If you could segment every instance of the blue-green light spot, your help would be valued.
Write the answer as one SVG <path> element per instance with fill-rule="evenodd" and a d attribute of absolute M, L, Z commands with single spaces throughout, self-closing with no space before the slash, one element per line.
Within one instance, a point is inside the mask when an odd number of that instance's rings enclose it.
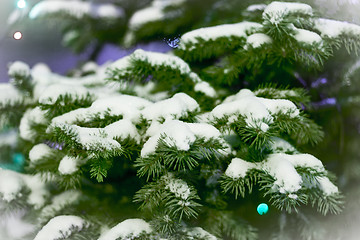
<path fill-rule="evenodd" d="M 24 164 L 25 160 L 25 158 L 23 154 L 19 153 L 14 153 L 12 157 L 13 163 L 20 166 Z"/>
<path fill-rule="evenodd" d="M 257 212 L 261 215 L 263 215 L 267 213 L 269 209 L 268 205 L 264 203 L 260 203 L 262 204 L 259 204 L 257 208 Z"/>

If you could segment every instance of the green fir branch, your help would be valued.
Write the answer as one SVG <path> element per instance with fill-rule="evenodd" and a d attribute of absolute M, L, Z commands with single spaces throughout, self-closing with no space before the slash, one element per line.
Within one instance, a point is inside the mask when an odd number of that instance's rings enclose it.
<path fill-rule="evenodd" d="M 90 161 L 90 175 L 91 177 L 96 179 L 99 182 L 103 182 L 107 175 L 108 170 L 110 169 L 113 163 L 111 158 L 105 158 L 102 157 L 98 158 L 92 158 Z"/>
<path fill-rule="evenodd" d="M 27 101 L 23 100 L 21 101 L 15 101 L 17 102 L 10 101 L 4 102 L 0 102 L 0 129 L 4 127 L 4 126 L 11 127 L 18 127 L 21 119 L 27 109 L 33 107 L 33 104 L 27 102 Z"/>
<path fill-rule="evenodd" d="M 335 214 L 339 214 L 343 211 L 344 207 L 344 196 L 339 193 L 332 194 L 330 195 L 326 195 L 319 189 L 314 188 L 308 192 L 309 198 L 309 200 L 312 206 L 317 208 L 317 211 L 324 215 L 327 215 L 328 213 Z"/>
<path fill-rule="evenodd" d="M 307 90 L 300 88 L 291 88 L 287 87 L 283 88 L 273 83 L 265 83 L 267 84 L 262 84 L 258 86 L 256 90 L 254 92 L 257 97 L 261 97 L 271 99 L 285 99 L 289 100 L 293 102 L 298 106 L 301 106 L 301 104 L 308 106 L 310 102 L 310 97 L 308 94 Z"/>
<path fill-rule="evenodd" d="M 259 175 L 257 170 L 250 170 L 250 172 L 249 170 L 244 178 L 239 177 L 235 179 L 227 176 L 223 175 L 220 180 L 220 185 L 223 190 L 224 193 L 230 193 L 235 195 L 235 199 L 237 199 L 240 195 L 243 199 L 245 196 L 246 188 L 251 195 L 254 185 L 256 185 L 259 180 Z"/>
<path fill-rule="evenodd" d="M 32 82 L 32 78 L 31 75 L 25 75 L 22 73 L 16 73 L 10 76 L 10 81 L 12 85 L 13 85 L 25 95 L 23 96 L 32 97 L 33 95 L 33 90 L 34 86 Z"/>
<path fill-rule="evenodd" d="M 258 239 L 258 230 L 249 224 L 249 223 L 237 216 L 233 213 L 229 211 L 220 211 L 213 209 L 208 211 L 207 219 L 206 217 L 205 222 L 205 226 L 209 231 L 220 239 L 239 240 L 254 240 Z"/>
<path fill-rule="evenodd" d="M 63 114 L 69 112 L 78 108 L 85 108 L 90 106 L 94 100 L 94 96 L 88 93 L 86 96 L 80 96 L 82 97 L 74 96 L 73 96 L 69 94 L 60 95 L 53 104 L 44 104 L 40 103 L 39 106 L 42 110 L 47 110 L 46 113 L 46 117 L 50 119 Z M 63 107 L 58 107 L 61 106 Z"/>
<path fill-rule="evenodd" d="M 279 114 L 275 115 L 273 129 L 281 134 L 285 134 L 295 141 L 299 145 L 309 144 L 314 145 L 318 143 L 323 139 L 324 135 L 322 128 L 318 125 L 312 120 L 307 117 L 305 113 L 300 113 L 300 115 L 294 118 L 290 118 L 287 114 Z M 281 135 L 278 136 L 281 137 Z"/>
<path fill-rule="evenodd" d="M 77 121 L 76 120 L 75 125 L 82 127 L 95 128 L 103 128 L 110 124 L 120 120 L 124 118 L 123 117 L 122 115 L 113 115 L 110 110 L 111 109 L 109 109 L 104 112 L 100 112 L 89 116 L 83 121 Z"/>
<path fill-rule="evenodd" d="M 228 37 L 224 37 L 214 40 L 210 40 L 204 41 L 206 40 L 200 38 L 196 38 L 196 44 L 190 42 L 185 44 L 183 49 L 178 48 L 175 52 L 175 54 L 183 59 L 188 62 L 200 62 L 208 59 L 217 58 L 226 55 L 230 54 L 231 52 L 244 46 L 246 42 L 246 37 L 241 37 L 232 36 Z"/>

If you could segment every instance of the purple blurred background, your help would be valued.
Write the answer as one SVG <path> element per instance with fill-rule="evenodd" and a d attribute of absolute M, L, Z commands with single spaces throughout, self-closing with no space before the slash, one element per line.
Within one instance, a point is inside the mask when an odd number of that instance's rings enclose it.
<path fill-rule="evenodd" d="M 87 51 L 79 55 L 72 53 L 70 49 L 64 48 L 61 44 L 61 39 L 60 29 L 51 28 L 46 25 L 34 24 L 29 24 L 25 26 L 20 26 L 19 29 L 9 29 L 6 23 L 7 19 L 10 14 L 16 7 L 17 0 L 0 0 L 0 29 L 0 82 L 8 82 L 7 69 L 8 63 L 19 60 L 27 63 L 31 67 L 37 63 L 42 62 L 47 64 L 53 72 L 64 74 L 68 71 L 76 67 L 78 63 L 88 60 L 91 51 Z M 100 53 L 97 60 L 98 64 L 102 64 L 110 60 L 116 60 L 133 52 L 136 48 L 140 48 L 151 51 L 165 52 L 171 49 L 164 40 L 147 44 L 139 45 L 131 49 L 123 49 L 114 45 L 106 45 Z M 23 32 L 23 38 L 20 40 L 14 40 L 13 33 L 17 31 Z"/>

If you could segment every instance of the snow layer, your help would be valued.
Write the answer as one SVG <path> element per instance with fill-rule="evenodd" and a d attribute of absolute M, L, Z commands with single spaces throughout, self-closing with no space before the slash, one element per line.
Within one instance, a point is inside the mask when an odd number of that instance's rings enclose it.
<path fill-rule="evenodd" d="M 256 164 L 243 160 L 239 158 L 233 158 L 231 162 L 228 166 L 225 172 L 225 175 L 234 179 L 243 178 L 247 175 L 246 174 L 250 169 L 257 168 Z"/>
<path fill-rule="evenodd" d="M 38 124 L 46 124 L 47 122 L 46 118 L 45 117 L 45 111 L 41 110 L 38 106 L 33 109 L 28 109 L 23 116 L 20 122 L 19 128 L 20 136 L 20 137 L 24 139 L 24 140 L 33 141 L 33 139 L 36 134 L 36 132 L 32 129 L 32 125 L 33 123 Z"/>
<path fill-rule="evenodd" d="M 138 143 L 140 143 L 141 137 L 138 132 L 136 127 L 135 126 L 131 121 L 127 119 L 123 119 L 113 123 L 105 127 L 104 130 L 110 138 L 117 138 L 124 139 L 128 137 L 132 138 L 133 139 Z"/>
<path fill-rule="evenodd" d="M 135 126 L 129 119 L 123 119 L 110 124 L 104 128 L 94 128 L 80 127 L 75 125 L 71 125 L 60 123 L 53 124 L 49 129 L 51 131 L 53 127 L 58 127 L 67 134 L 71 136 L 74 135 L 73 140 L 78 143 L 82 145 L 84 149 L 91 150 L 113 150 L 120 149 L 121 145 L 114 139 L 118 138 L 123 139 L 130 137 L 138 143 L 140 143 L 141 138 Z M 67 159 L 66 162 L 70 164 L 70 160 Z M 61 171 L 60 166 L 59 167 L 59 171 Z"/>
<path fill-rule="evenodd" d="M 318 183 L 320 188 L 326 196 L 328 196 L 334 194 L 339 193 L 337 186 L 336 186 L 326 177 L 316 177 Z"/>
<path fill-rule="evenodd" d="M 64 84 L 58 83 L 60 84 L 53 84 L 45 88 L 43 92 L 40 96 L 39 99 L 39 103 L 42 104 L 54 104 L 58 98 L 62 95 L 67 95 L 75 97 L 75 96 L 79 97 L 77 98 L 84 97 L 88 94 L 90 94 L 89 90 L 83 86 L 79 85 L 80 86 L 74 86 L 74 84 Z"/>
<path fill-rule="evenodd" d="M 129 119 L 135 122 L 139 120 L 140 116 L 140 110 L 149 105 L 151 105 L 151 102 L 145 99 L 139 97 L 127 95 L 120 95 L 106 98 L 102 98 L 95 101 L 92 104 L 89 108 L 80 108 L 69 112 L 59 116 L 52 119 L 52 124 L 66 123 L 69 124 L 79 121 L 90 121 L 92 117 L 97 116 L 104 117 L 104 114 L 107 113 L 111 116 L 117 116 L 122 115 L 124 119 Z"/>
<path fill-rule="evenodd" d="M 108 135 L 102 128 L 91 128 L 81 127 L 74 125 L 59 124 L 55 126 L 60 127 L 66 134 L 70 135 L 74 134 L 75 136 L 73 140 L 82 145 L 83 149 L 94 151 L 108 151 L 117 150 L 121 148 L 121 144 L 116 141 L 110 137 Z"/>
<path fill-rule="evenodd" d="M 34 206 L 35 210 L 40 208 L 45 204 L 46 198 L 49 194 L 48 190 L 46 189 L 46 185 L 39 175 L 22 175 L 25 183 L 26 187 L 30 189 L 30 193 L 27 200 L 28 203 Z"/>
<path fill-rule="evenodd" d="M 325 169 L 321 161 L 312 155 L 308 154 L 297 154 L 291 155 L 283 153 L 279 153 L 271 155 L 273 156 L 280 157 L 285 159 L 294 165 L 294 167 L 312 168 L 318 172 L 323 172 L 326 170 Z"/>
<path fill-rule="evenodd" d="M 189 187 L 186 182 L 180 179 L 174 179 L 172 175 L 168 174 L 162 178 L 165 182 L 166 186 L 165 185 L 165 189 L 167 189 L 171 192 L 174 193 L 177 198 L 182 198 L 180 199 L 187 200 L 189 197 L 191 192 Z"/>
<path fill-rule="evenodd" d="M 317 172 L 321 173 L 325 171 L 324 167 L 321 161 L 309 154 L 296 154 L 292 155 L 283 153 L 275 153 L 269 155 L 266 160 L 262 162 L 256 163 L 246 161 L 239 158 L 234 158 L 228 166 L 225 172 L 225 175 L 234 179 L 244 178 L 250 169 L 256 169 L 264 171 L 271 175 L 275 180 L 274 185 L 277 191 L 284 194 L 293 193 L 297 192 L 302 186 L 303 181 L 302 181 L 301 177 L 297 172 L 295 168 L 297 167 L 310 168 Z M 326 180 L 320 179 L 324 184 L 324 192 L 328 192 L 335 191 L 331 186 Z"/>
<path fill-rule="evenodd" d="M 77 165 L 78 159 L 70 156 L 65 156 L 60 162 L 58 167 L 58 171 L 63 175 L 70 175 L 77 171 L 78 170 L 78 166 Z"/>
<path fill-rule="evenodd" d="M 253 22 L 245 22 L 247 21 L 233 24 L 227 24 L 210 27 L 197 29 L 186 33 L 181 37 L 181 40 L 179 45 L 179 49 L 190 50 L 185 47 L 188 45 L 193 45 L 199 43 L 199 40 L 210 41 L 215 41 L 221 38 L 228 38 L 232 37 L 245 38 L 248 34 L 250 32 L 258 30 L 262 28 L 261 24 Z"/>
<path fill-rule="evenodd" d="M 298 94 L 293 90 L 287 90 L 289 89 L 281 90 L 277 90 L 276 92 L 271 88 L 262 88 L 255 91 L 254 90 L 255 95 L 259 95 L 264 93 L 265 92 L 271 91 L 272 93 L 273 95 L 274 93 L 275 98 L 286 98 L 292 96 L 290 97 L 298 96 Z"/>
<path fill-rule="evenodd" d="M 122 71 L 126 71 L 127 69 L 131 67 L 131 56 L 133 55 L 131 55 L 123 57 L 112 63 L 109 67 L 110 71 L 112 69 L 117 69 Z"/>
<path fill-rule="evenodd" d="M 60 215 L 62 216 L 57 216 L 53 218 L 44 226 L 42 228 L 37 234 L 34 239 L 35 240 L 52 240 L 68 238 L 74 232 L 78 232 L 88 227 L 88 223 L 87 223 L 81 218 L 76 216 L 66 215 Z"/>
<path fill-rule="evenodd" d="M 94 4 L 94 3 L 75 0 L 69 0 L 65 1 L 61 0 L 45 0 L 40 2 L 33 7 L 29 13 L 29 17 L 32 19 L 40 18 L 49 14 L 53 14 L 63 12 L 65 12 L 73 17 L 78 19 L 82 18 L 87 15 L 96 18 L 118 18 L 123 17 L 124 13 L 123 9 L 116 6 L 112 4 L 107 3 L 103 4 Z"/>
<path fill-rule="evenodd" d="M 30 204 L 36 209 L 40 208 L 45 202 L 45 197 L 49 194 L 45 187 L 45 185 L 40 179 L 39 175 L 27 175 L 18 173 L 13 171 L 7 170 L 0 168 L 0 194 L 3 200 L 9 202 L 22 195 L 20 192 L 23 188 L 27 188 L 31 191 L 26 201 Z"/>
<path fill-rule="evenodd" d="M 16 130 L 11 130 L 9 131 L 5 131 L 1 133 L 0 134 L 0 146 L 2 146 L 7 145 L 12 147 L 16 147 L 18 134 Z"/>
<path fill-rule="evenodd" d="M 313 12 L 311 6 L 303 3 L 285 2 L 281 2 L 276 1 L 272 2 L 264 9 L 263 16 L 264 19 L 268 19 L 271 23 L 276 25 L 283 21 L 283 18 L 288 15 L 291 14 L 301 13 L 302 14 L 312 16 Z"/>
<path fill-rule="evenodd" d="M 138 29 L 145 24 L 151 22 L 159 21 L 163 19 L 165 15 L 162 9 L 158 7 L 154 6 L 150 6 L 152 7 L 145 8 L 138 11 L 134 13 L 129 22 L 129 28 L 133 30 L 137 30 Z"/>
<path fill-rule="evenodd" d="M 120 59 L 112 64 L 108 69 L 116 69 L 124 73 L 131 71 L 132 61 L 139 61 L 147 63 L 151 66 L 154 70 L 161 66 L 169 67 L 176 71 L 180 71 L 180 74 L 187 76 L 195 83 L 194 90 L 198 92 L 201 92 L 210 97 L 215 97 L 216 93 L 209 83 L 202 81 L 196 73 L 192 72 L 188 64 L 180 58 L 173 55 L 149 51 L 145 51 L 141 49 L 137 49 L 136 51 L 129 56 Z"/>
<path fill-rule="evenodd" d="M 158 142 L 161 136 L 165 136 L 164 141 L 170 146 L 176 146 L 177 149 L 186 151 L 189 150 L 190 146 L 196 139 L 195 135 L 187 124 L 181 121 L 177 120 L 165 120 L 164 124 L 160 125 L 158 129 L 154 135 L 150 137 L 144 145 L 141 151 L 141 157 L 144 157 L 150 154 L 155 152 Z"/>
<path fill-rule="evenodd" d="M 82 66 L 81 70 L 84 72 L 96 72 L 98 68 L 98 66 L 95 62 L 91 61 L 90 61 L 86 63 Z"/>
<path fill-rule="evenodd" d="M 7 103 L 7 102 L 11 104 L 12 103 L 18 102 L 23 100 L 24 98 L 20 91 L 10 83 L 0 83 L 0 103 Z"/>
<path fill-rule="evenodd" d="M 257 48 L 264 44 L 268 44 L 272 43 L 272 39 L 267 35 L 262 33 L 257 33 L 250 35 L 247 39 L 246 43 L 254 48 Z"/>
<path fill-rule="evenodd" d="M 151 227 L 148 223 L 141 219 L 127 219 L 117 225 L 101 235 L 98 239 L 99 240 L 106 240 L 127 239 L 132 239 L 139 236 L 142 232 L 148 233 L 152 232 L 152 228 Z"/>
<path fill-rule="evenodd" d="M 279 192 L 284 194 L 287 193 L 293 193 L 298 191 L 301 187 L 302 181 L 301 176 L 297 172 L 294 167 L 292 163 L 287 160 L 280 155 L 274 154 L 268 157 L 266 161 L 263 165 L 262 168 L 272 176 L 275 178 L 274 184 Z"/>
<path fill-rule="evenodd" d="M 201 138 L 205 138 L 205 140 L 209 140 L 213 138 L 215 139 L 221 137 L 221 134 L 219 130 L 213 126 L 209 124 L 205 123 L 186 123 L 186 124 L 195 135 Z"/>
<path fill-rule="evenodd" d="M 179 150 L 185 151 L 189 150 L 191 144 L 198 138 L 204 138 L 205 142 L 211 139 L 215 139 L 222 143 L 226 150 L 222 151 L 223 154 L 228 154 L 230 150 L 230 146 L 221 138 L 221 134 L 218 129 L 211 125 L 206 123 L 187 123 L 177 120 L 167 119 L 163 124 L 155 123 L 151 124 L 146 133 L 146 136 L 151 136 L 145 143 L 141 151 L 141 156 L 145 157 L 152 153 L 154 153 L 158 144 L 158 140 L 162 137 L 164 137 L 164 141 L 170 146 L 175 146 Z"/>
<path fill-rule="evenodd" d="M 199 106 L 197 102 L 191 97 L 184 93 L 177 93 L 171 98 L 163 100 L 147 106 L 141 111 L 142 116 L 146 119 L 151 120 L 172 119 L 176 119 L 187 115 L 188 112 L 192 112 L 198 110 Z"/>
<path fill-rule="evenodd" d="M 15 172 L 8 170 L 7 170 L 0 168 L 0 195 L 1 199 L 7 202 L 10 202 L 20 196 L 20 192 L 24 185 L 23 180 L 20 175 Z"/>
<path fill-rule="evenodd" d="M 29 158 L 32 163 L 35 163 L 40 160 L 49 156 L 53 151 L 48 145 L 41 143 L 40 144 L 34 145 L 32 149 L 30 150 L 29 154 Z"/>
<path fill-rule="evenodd" d="M 297 153 L 297 151 L 294 146 L 293 146 L 288 142 L 280 138 L 276 137 L 272 137 L 271 140 L 270 146 L 271 150 L 275 153 L 285 153 L 289 152 L 293 153 Z"/>
<path fill-rule="evenodd" d="M 46 205 L 41 211 L 40 215 L 41 217 L 54 216 L 56 212 L 58 212 L 62 209 L 66 207 L 66 206 L 75 202 L 81 197 L 81 193 L 79 191 L 75 190 L 68 190 L 57 195 L 52 198 L 51 204 Z"/>
<path fill-rule="evenodd" d="M 299 115 L 299 111 L 294 103 L 288 100 L 282 99 L 268 99 L 257 97 L 250 90 L 246 89 L 242 89 L 240 92 L 235 95 L 230 96 L 224 100 L 224 102 L 215 107 L 211 112 L 211 117 L 216 118 L 221 118 L 225 116 L 230 116 L 240 114 L 245 117 L 246 124 L 251 127 L 260 127 L 263 131 L 267 131 L 268 127 L 268 123 L 272 124 L 273 120 L 273 116 L 272 115 L 281 113 L 286 114 L 293 118 Z M 235 118 L 231 118 L 230 121 L 235 121 Z"/>
<path fill-rule="evenodd" d="M 251 12 L 260 10 L 264 10 L 265 9 L 267 5 L 265 4 L 255 4 L 248 6 L 246 10 L 247 11 Z"/>
<path fill-rule="evenodd" d="M 200 227 L 197 227 L 193 228 L 188 231 L 187 230 L 187 235 L 194 238 L 195 239 L 200 239 L 213 240 L 217 240 L 217 238 L 213 235 L 209 233 Z M 190 239 L 192 239 L 191 237 Z"/>
<path fill-rule="evenodd" d="M 112 95 L 117 94 L 118 86 L 110 86 L 109 84 L 105 85 L 104 79 L 107 77 L 106 72 L 108 66 L 108 62 L 103 65 L 97 67 L 95 73 L 90 75 L 83 76 L 77 77 L 68 77 L 59 75 L 55 73 L 52 73 L 48 66 L 44 64 L 37 64 L 32 68 L 31 73 L 34 84 L 34 99 L 43 99 L 40 101 L 46 103 L 47 99 L 51 97 L 51 101 L 49 103 L 55 102 L 58 97 L 66 94 L 75 96 L 78 93 L 84 95 L 85 90 L 84 88 L 85 86 L 88 92 L 95 97 L 98 98 L 108 97 Z"/>
<path fill-rule="evenodd" d="M 129 21 L 129 28 L 133 30 L 137 30 L 138 29 L 142 26 L 148 23 L 152 22 L 159 21 L 165 18 L 165 12 L 163 11 L 166 7 L 173 6 L 173 7 L 181 4 L 186 0 L 171 0 L 173 1 L 165 0 L 154 0 L 149 7 L 144 8 L 139 10 L 133 14 L 133 15 Z"/>
<path fill-rule="evenodd" d="M 321 18 L 314 20 L 314 28 L 320 32 L 322 36 L 326 36 L 332 38 L 336 38 L 341 37 L 339 36 L 343 34 L 346 35 L 350 35 L 359 37 L 360 35 L 360 26 L 355 24 L 346 22 L 327 19 Z"/>
<path fill-rule="evenodd" d="M 296 33 L 295 33 L 294 37 L 298 42 L 302 42 L 307 44 L 320 43 L 322 42 L 322 38 L 316 33 L 308 30 L 302 29 L 296 29 Z"/>
<path fill-rule="evenodd" d="M 11 63 L 9 67 L 8 74 L 9 76 L 13 76 L 17 75 L 25 77 L 28 77 L 30 74 L 30 66 L 25 63 L 20 61 L 16 61 L 12 63 Z"/>
<path fill-rule="evenodd" d="M 204 81 L 202 81 L 195 84 L 194 89 L 195 91 L 204 93 L 206 96 L 213 97 L 213 98 L 217 96 L 215 89 L 212 87 L 211 87 L 209 83 Z"/>
<path fill-rule="evenodd" d="M 166 91 L 160 92 L 158 92 L 154 94 L 151 92 L 155 89 L 156 85 L 153 81 L 150 81 L 144 85 L 140 85 L 136 84 L 133 89 L 137 96 L 150 100 L 155 102 L 163 100 L 170 97 Z"/>
<path fill-rule="evenodd" d="M 201 80 L 196 74 L 192 72 L 188 64 L 180 58 L 176 56 L 174 56 L 167 54 L 159 53 L 155 52 L 145 51 L 141 49 L 137 49 L 131 56 L 134 60 L 140 60 L 145 62 L 149 62 L 151 66 L 155 67 L 158 66 L 166 66 L 171 68 L 175 70 L 179 70 L 181 74 L 186 74 L 190 76 L 195 83 L 200 82 Z"/>

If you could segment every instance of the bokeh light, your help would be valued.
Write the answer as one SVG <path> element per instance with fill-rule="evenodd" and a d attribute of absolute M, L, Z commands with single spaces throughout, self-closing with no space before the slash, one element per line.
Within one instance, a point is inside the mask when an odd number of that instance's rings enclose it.
<path fill-rule="evenodd" d="M 17 7 L 21 9 L 25 8 L 26 6 L 27 5 L 25 0 L 19 0 L 17 3 Z"/>
<path fill-rule="evenodd" d="M 260 215 L 263 215 L 267 213 L 269 209 L 268 205 L 266 203 L 262 203 L 258 205 L 257 210 Z"/>
<path fill-rule="evenodd" d="M 18 31 L 13 34 L 13 38 L 16 40 L 18 40 L 22 39 L 23 36 L 21 32 Z"/>

